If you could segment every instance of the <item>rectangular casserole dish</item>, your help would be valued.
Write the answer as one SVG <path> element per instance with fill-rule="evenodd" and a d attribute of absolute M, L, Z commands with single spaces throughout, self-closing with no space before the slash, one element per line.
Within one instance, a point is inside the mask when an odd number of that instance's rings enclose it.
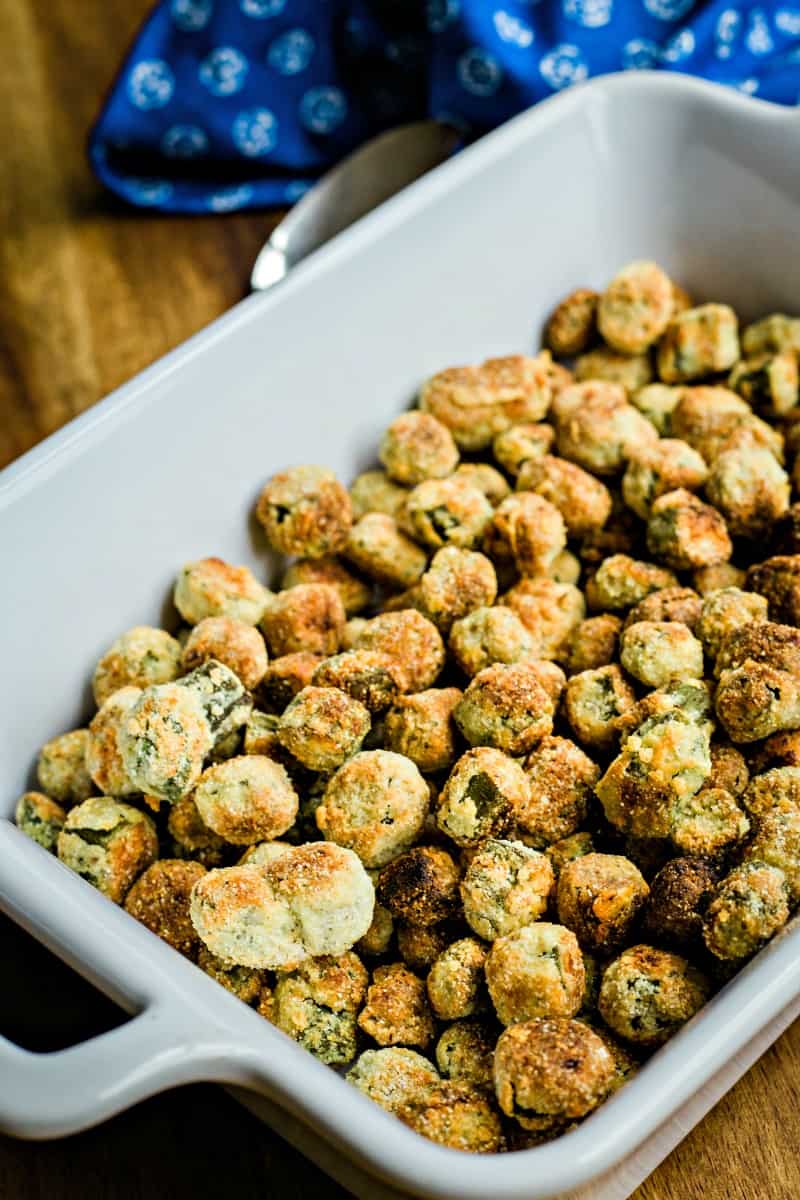
<path fill-rule="evenodd" d="M 442 166 L 312 256 L 275 290 L 248 300 L 7 469 L 0 478 L 0 545 L 4 680 L 0 729 L 0 815 L 10 819 L 42 742 L 87 720 L 89 668 L 119 631 L 139 622 L 159 623 L 178 565 L 209 553 L 249 564 L 264 578 L 271 568 L 250 513 L 259 487 L 274 470 L 292 463 L 324 461 L 347 480 L 370 463 L 379 434 L 427 375 L 443 366 L 536 347 L 543 319 L 555 300 L 578 284 L 600 285 L 632 257 L 655 257 L 696 296 L 731 302 L 745 319 L 774 310 L 800 309 L 800 116 L 680 75 L 640 74 L 602 78 L 552 98 Z M 93 1041 L 50 1055 L 33 1055 L 0 1039 L 0 1129 L 26 1137 L 52 1137 L 84 1128 L 165 1087 L 203 1078 L 230 1083 L 267 1120 L 360 1196 L 475 1200 L 536 1200 L 567 1195 L 626 1196 L 771 1042 L 800 1009 L 800 932 L 789 926 L 616 1096 L 569 1136 L 532 1151 L 484 1158 L 463 1156 L 420 1139 L 266 1023 L 0 818 L 0 907 L 134 1015 L 131 1021 Z"/>

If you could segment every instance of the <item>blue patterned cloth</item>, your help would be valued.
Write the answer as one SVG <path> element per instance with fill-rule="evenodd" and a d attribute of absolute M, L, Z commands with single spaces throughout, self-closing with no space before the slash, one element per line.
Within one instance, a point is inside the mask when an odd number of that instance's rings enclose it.
<path fill-rule="evenodd" d="M 451 120 L 476 137 L 552 93 L 593 76 L 623 69 L 653 68 L 697 74 L 779 104 L 800 104 L 800 2 L 727 3 L 721 0 L 409 0 L 161 0 L 140 32 L 89 139 L 92 168 L 105 185 L 130 203 L 168 211 L 216 212 L 293 203 L 332 163 L 384 128 L 428 115 Z"/>

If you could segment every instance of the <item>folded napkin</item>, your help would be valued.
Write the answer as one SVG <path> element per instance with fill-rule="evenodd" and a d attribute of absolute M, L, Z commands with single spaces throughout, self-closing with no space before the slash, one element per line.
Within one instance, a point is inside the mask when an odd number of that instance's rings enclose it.
<path fill-rule="evenodd" d="M 429 115 L 454 122 L 470 137 L 477 136 L 552 93 L 593 76 L 623 69 L 660 69 L 699 75 L 780 104 L 800 103 L 800 2 L 727 3 L 721 0 L 409 0 L 161 0 L 140 31 L 90 136 L 90 162 L 99 179 L 127 202 L 168 211 L 213 212 L 291 204 L 330 166 L 366 139 L 388 127 Z"/>

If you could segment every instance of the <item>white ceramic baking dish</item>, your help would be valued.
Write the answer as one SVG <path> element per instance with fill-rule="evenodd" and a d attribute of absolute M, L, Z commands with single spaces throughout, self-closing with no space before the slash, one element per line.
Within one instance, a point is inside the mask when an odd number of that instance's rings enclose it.
<path fill-rule="evenodd" d="M 140 621 L 158 621 L 178 565 L 209 552 L 268 571 L 267 556 L 249 515 L 258 489 L 271 471 L 288 464 L 320 460 L 349 478 L 371 460 L 380 430 L 413 396 L 420 379 L 441 366 L 535 346 L 543 318 L 554 300 L 577 284 L 601 285 L 621 262 L 654 256 L 697 296 L 732 301 L 744 316 L 800 307 L 800 115 L 680 76 L 639 74 L 602 79 L 541 104 L 417 183 L 302 264 L 275 290 L 247 301 L 16 463 L 0 477 L 0 628 L 4 630 L 0 774 L 1 812 L 10 817 L 41 742 L 87 719 L 89 667 L 119 631 Z M 603 1195 L 625 1196 L 796 1014 L 800 989 L 800 933 L 790 929 L 776 939 L 611 1101 L 573 1133 L 547 1146 L 513 1155 L 472 1158 L 427 1143 L 375 1106 L 0 819 L 0 906 L 122 1005 L 134 1019 L 97 1039 L 57 1053 L 37 1056 L 0 1041 L 0 1128 L 25 1137 L 53 1137 L 86 1127 L 164 1087 L 202 1078 L 235 1084 L 265 1118 L 361 1197 L 423 1196 L 440 1200 L 532 1200 L 578 1194 L 599 1179 Z"/>

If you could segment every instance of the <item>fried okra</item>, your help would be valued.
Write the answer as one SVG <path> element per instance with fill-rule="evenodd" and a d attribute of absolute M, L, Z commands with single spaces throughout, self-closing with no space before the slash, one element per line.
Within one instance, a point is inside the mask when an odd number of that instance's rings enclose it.
<path fill-rule="evenodd" d="M 587 746 L 603 750 L 610 748 L 616 740 L 617 734 L 614 722 L 635 705 L 636 699 L 634 691 L 623 675 L 618 665 L 613 663 L 607 666 L 581 672 L 571 677 L 567 684 L 564 703 L 564 711 L 568 722 L 578 741 Z"/>
<path fill-rule="evenodd" d="M 742 857 L 744 863 L 759 862 L 778 869 L 783 872 L 788 890 L 790 905 L 795 906 L 800 899 L 800 809 L 793 803 L 784 801 L 773 805 L 754 819 L 754 835 L 745 848 Z"/>
<path fill-rule="evenodd" d="M 600 769 L 572 740 L 557 736 L 546 736 L 531 753 L 524 764 L 530 785 L 528 797 L 516 808 L 515 817 L 518 830 L 524 832 L 527 843 L 541 849 L 576 832 L 586 820 L 591 792 L 600 776 Z"/>
<path fill-rule="evenodd" d="M 730 850 L 743 840 L 750 828 L 750 822 L 729 791 L 724 789 L 705 786 L 692 796 L 682 798 L 674 805 L 671 816 L 670 839 L 683 854 L 714 857 Z"/>
<path fill-rule="evenodd" d="M 749 359 L 742 360 L 735 365 L 728 379 L 729 386 L 740 394 L 753 408 L 771 416 L 781 416 L 791 412 L 798 404 L 798 353 L 789 349 L 776 354 L 762 354 Z"/>
<path fill-rule="evenodd" d="M 262 680 L 268 666 L 268 656 L 262 635 L 250 624 L 229 617 L 211 617 L 198 622 L 190 632 L 181 654 L 180 665 L 183 672 L 191 671 L 212 659 L 222 663 L 237 675 L 246 689 L 253 690 Z M 159 679 L 148 682 L 165 682 Z"/>
<path fill-rule="evenodd" d="M 523 1128 L 536 1132 L 549 1132 L 585 1116 L 600 1104 L 612 1089 L 615 1073 L 614 1059 L 604 1040 L 584 1023 L 555 1016 L 538 1018 L 512 1025 L 500 1036 L 495 1053 L 494 1079 L 497 1098 L 503 1112 L 517 1121 Z"/>
<path fill-rule="evenodd" d="M 459 689 L 453 687 L 429 689 L 409 695 L 398 697 L 386 715 L 384 725 L 384 741 L 387 749 L 410 759 L 423 774 L 448 769 L 455 763 L 457 754 L 456 731 L 452 713 L 464 694 Z"/>
<path fill-rule="evenodd" d="M 501 503 L 496 510 L 486 532 L 486 545 L 491 557 L 512 559 L 519 574 L 534 576 L 547 573 L 558 555 L 566 547 L 566 526 L 559 510 L 550 502 L 534 492 L 517 492 Z"/>
<path fill-rule="evenodd" d="M 202 774 L 192 795 L 201 818 L 205 825 L 229 843 L 237 845 L 249 845 L 278 838 L 291 827 L 297 816 L 299 801 L 285 768 L 270 758 L 258 755 L 235 756 L 208 768 Z"/>
<path fill-rule="evenodd" d="M 257 692 L 258 702 L 271 714 L 281 714 L 294 697 L 304 688 L 310 684 L 317 668 L 323 661 L 322 656 L 304 651 L 299 651 L 274 658 L 269 664 Z"/>
<path fill-rule="evenodd" d="M 657 873 L 650 883 L 650 892 L 644 911 L 644 931 L 655 940 L 689 950 L 698 945 L 701 937 L 704 915 L 719 879 L 719 872 L 707 858 L 687 856 L 670 859 Z"/>
<path fill-rule="evenodd" d="M 604 970 L 598 1004 L 601 1016 L 611 1030 L 625 1040 L 641 1046 L 659 1046 L 667 1040 L 702 1007 L 709 995 L 710 987 L 707 978 L 680 955 L 645 945 L 636 945 L 625 950 Z"/>
<path fill-rule="evenodd" d="M 703 936 L 707 948 L 715 957 L 727 960 L 735 960 L 750 956 L 788 920 L 790 895 L 784 874 L 780 869 L 757 860 L 752 860 L 735 867 L 720 883 L 707 908 L 703 924 Z"/>
<path fill-rule="evenodd" d="M 681 388 L 660 383 L 651 383 L 636 391 L 629 400 L 655 428 L 663 439 L 671 435 L 671 416 L 681 396 Z"/>
<path fill-rule="evenodd" d="M 484 964 L 487 951 L 485 946 L 475 938 L 467 937 L 453 942 L 436 958 L 429 971 L 426 982 L 428 998 L 434 1015 L 440 1020 L 451 1021 L 469 1017 L 486 1007 Z"/>
<path fill-rule="evenodd" d="M 504 1138 L 500 1118 L 486 1092 L 465 1082 L 443 1082 L 421 1095 L 409 1098 L 397 1111 L 396 1115 L 409 1127 L 436 1143 L 461 1152 L 492 1154 L 501 1150 Z"/>
<path fill-rule="evenodd" d="M 400 1045 L 413 1046 L 425 1049 L 435 1037 L 435 1022 L 429 1006 L 424 981 L 415 975 L 402 963 L 395 963 L 375 968 L 366 995 L 366 1002 L 358 1017 L 358 1026 L 381 1047 Z"/>
<path fill-rule="evenodd" d="M 623 355 L 640 355 L 657 341 L 667 328 L 674 311 L 673 285 L 667 275 L 654 261 L 637 260 L 624 267 L 614 278 L 599 298 L 597 310 L 598 329 L 608 344 Z"/>
<path fill-rule="evenodd" d="M 344 551 L 345 555 L 356 567 L 370 578 L 396 588 L 408 588 L 417 583 L 425 570 L 427 559 L 425 552 L 404 532 L 399 528 L 394 518 L 386 514 L 371 512 L 361 517 L 351 528 Z"/>
<path fill-rule="evenodd" d="M 160 859 L 149 866 L 139 877 L 127 893 L 124 902 L 125 911 L 187 958 L 195 959 L 201 942 L 192 925 L 189 913 L 191 892 L 194 885 L 205 873 L 205 868 L 200 863 L 175 859 Z"/>
<path fill-rule="evenodd" d="M 623 630 L 620 646 L 620 662 L 627 672 L 646 686 L 656 688 L 666 685 L 673 679 L 703 678 L 703 648 L 701 643 L 682 622 L 639 621 Z"/>
<path fill-rule="evenodd" d="M 635 447 L 656 441 L 658 435 L 650 422 L 634 407 L 627 402 L 625 390 L 620 384 L 590 380 L 570 385 L 559 397 L 559 408 L 556 412 L 556 442 L 560 456 L 595 474 L 602 476 L 615 475 L 623 468 L 630 452 Z"/>
<path fill-rule="evenodd" d="M 439 796 L 436 809 L 437 826 L 460 847 L 475 846 L 485 838 L 502 835 L 514 823 L 515 813 L 529 800 L 529 782 L 521 766 L 499 750 L 488 747 L 471 749 L 458 760 Z"/>
<path fill-rule="evenodd" d="M 181 570 L 174 587 L 174 603 L 182 618 L 191 626 L 208 617 L 229 617 L 253 625 L 257 625 L 271 597 L 269 590 L 259 582 L 247 567 L 230 565 L 218 557 L 209 557 L 185 565 Z"/>
<path fill-rule="evenodd" d="M 493 1081 L 493 1058 L 497 1036 L 486 1021 L 472 1018 L 455 1020 L 445 1028 L 435 1048 L 436 1063 L 442 1075 L 447 1079 L 461 1081 L 480 1088 L 491 1088 Z"/>
<path fill-rule="evenodd" d="M 400 663 L 382 654 L 367 650 L 349 650 L 324 660 L 315 668 L 310 681 L 315 689 L 338 689 L 353 700 L 359 702 L 373 716 L 385 711 L 388 707 L 399 700 L 408 687 L 407 675 Z"/>
<path fill-rule="evenodd" d="M 553 868 L 546 856 L 518 841 L 489 838 L 480 844 L 471 858 L 460 887 L 464 916 L 471 929 L 484 941 L 493 941 L 537 920 L 545 912 L 554 883 Z"/>
<path fill-rule="evenodd" d="M 555 433 L 551 425 L 544 423 L 527 423 L 513 426 L 495 437 L 492 446 L 492 452 L 495 459 L 512 478 L 516 479 L 524 465 L 531 459 L 540 457 L 548 453 L 554 441 Z M 506 497 L 502 495 L 498 499 L 498 503 Z"/>
<path fill-rule="evenodd" d="M 197 782 L 214 741 L 201 699 L 196 693 L 178 683 L 169 683 L 145 689 L 122 717 L 116 736 L 123 767 L 134 788 L 172 803 L 188 793 Z"/>
<path fill-rule="evenodd" d="M 389 476 L 395 482 L 413 487 L 427 479 L 439 479 L 451 475 L 458 465 L 459 453 L 450 430 L 431 414 L 419 411 L 410 411 L 402 414 L 393 421 L 385 432 L 380 445 L 379 457 Z"/>
<path fill-rule="evenodd" d="M 738 321 L 733 310 L 725 304 L 709 303 L 677 313 L 669 322 L 659 344 L 657 358 L 659 377 L 667 384 L 687 382 L 730 369 L 739 357 Z"/>
<path fill-rule="evenodd" d="M 433 415 L 450 430 L 459 448 L 465 451 L 481 450 L 488 446 L 497 434 L 517 423 L 540 421 L 548 411 L 552 390 L 548 377 L 549 361 L 543 356 L 532 358 L 521 354 L 487 360 L 479 366 L 453 367 L 436 374 L 423 385 L 419 399 L 420 410 Z"/>
<path fill-rule="evenodd" d="M 419 582 L 418 597 L 419 606 L 443 633 L 447 633 L 455 622 L 477 609 L 492 605 L 497 595 L 497 577 L 493 563 L 484 554 L 448 545 L 437 552 Z"/>
<path fill-rule="evenodd" d="M 248 864 L 209 871 L 193 888 L 190 913 L 193 925 L 207 948 L 225 962 L 260 969 L 291 969 L 309 957 L 344 954 L 366 933 L 371 923 L 374 904 L 374 888 L 358 857 L 347 848 L 325 843 L 312 843 L 296 847 L 263 866 Z"/>
<path fill-rule="evenodd" d="M 555 355 L 569 357 L 582 353 L 589 345 L 595 336 L 598 299 L 598 293 L 590 288 L 579 288 L 568 295 L 558 304 L 551 314 L 545 327 L 544 342 Z"/>
<path fill-rule="evenodd" d="M 409 692 L 422 691 L 432 686 L 443 668 L 445 660 L 445 650 L 441 635 L 433 622 L 412 608 L 400 611 L 382 614 L 369 620 L 358 635 L 355 649 L 365 649 L 384 654 L 402 665 L 407 675 Z"/>
<path fill-rule="evenodd" d="M 556 881 L 561 872 L 568 863 L 587 854 L 593 853 L 595 848 L 592 836 L 589 832 L 578 832 L 549 845 L 544 852 L 550 861 L 553 868 Z"/>
<path fill-rule="evenodd" d="M 174 680 L 180 672 L 182 653 L 180 643 L 163 630 L 147 626 L 136 626 L 117 638 L 99 661 L 95 670 L 92 683 L 95 701 L 99 707 L 116 691 L 127 686 L 145 687 Z M 199 664 L 191 663 L 185 670 Z"/>
<path fill-rule="evenodd" d="M 483 462 L 468 462 L 459 464 L 454 473 L 455 477 L 464 480 L 482 492 L 493 507 L 497 505 L 511 493 L 511 487 L 502 473 L 489 463 Z M 541 427 L 549 429 L 549 425 Z"/>
<path fill-rule="evenodd" d="M 262 971 L 224 961 L 213 954 L 201 942 L 197 956 L 197 965 L 211 978 L 244 1003 L 251 1006 L 258 1000 L 262 990 L 264 980 Z"/>
<path fill-rule="evenodd" d="M 229 854 L 231 848 L 224 839 L 214 832 L 203 822 L 192 795 L 186 795 L 170 807 L 167 826 L 168 832 L 172 840 L 172 857 L 184 859 L 195 859 L 208 868 L 222 866 Z"/>
<path fill-rule="evenodd" d="M 585 969 L 582 955 L 575 935 L 564 926 L 538 921 L 523 926 L 509 935 L 498 938 L 493 942 L 485 963 L 485 973 L 490 996 L 499 1020 L 505 1025 L 511 1025 L 538 1017 L 572 1017 L 581 1007 L 585 985 Z"/>
<path fill-rule="evenodd" d="M 420 1054 L 405 1047 L 393 1046 L 377 1050 L 371 1049 L 363 1051 L 346 1076 L 346 1080 L 387 1111 L 394 1113 L 410 1099 L 420 1097 L 441 1082 L 438 1072 L 431 1062 Z"/>
<path fill-rule="evenodd" d="M 714 591 L 729 587 L 742 588 L 745 582 L 746 572 L 728 562 L 699 568 L 694 571 L 692 577 L 693 586 L 700 595 L 704 597 Z"/>
<path fill-rule="evenodd" d="M 576 382 L 593 381 L 604 381 L 619 385 L 630 395 L 650 383 L 653 378 L 653 370 L 649 355 L 645 354 L 629 356 L 602 346 L 581 355 L 574 364 L 574 378 Z"/>
<path fill-rule="evenodd" d="M 401 960 L 416 974 L 425 975 L 438 957 L 452 941 L 454 935 L 448 922 L 431 925 L 419 925 L 401 921 L 397 923 L 397 947 Z"/>
<path fill-rule="evenodd" d="M 525 754 L 552 730 L 554 705 L 533 665 L 527 661 L 515 664 L 496 664 L 478 673 L 471 682 L 453 711 L 453 719 L 472 747 L 489 746 L 513 755 Z"/>
<path fill-rule="evenodd" d="M 669 587 L 651 593 L 629 611 L 625 619 L 625 628 L 642 621 L 661 622 L 681 622 L 694 633 L 701 615 L 702 601 L 696 592 L 690 588 L 680 587 Z"/>
<path fill-rule="evenodd" d="M 615 554 L 604 559 L 587 584 L 586 591 L 586 601 L 591 611 L 622 611 L 640 603 L 652 592 L 678 586 L 678 581 L 672 571 L 652 563 L 636 560 L 625 554 Z"/>
<path fill-rule="evenodd" d="M 570 538 L 581 538 L 603 527 L 610 514 L 612 505 L 611 497 L 607 487 L 582 467 L 563 458 L 547 454 L 528 459 L 521 467 L 517 481 L 518 490 L 535 492 L 551 503 L 560 511 Z"/>
<path fill-rule="evenodd" d="M 90 722 L 88 739 L 85 749 L 85 766 L 97 788 L 104 794 L 119 797 L 135 794 L 139 790 L 128 776 L 118 744 L 118 733 L 126 716 L 137 702 L 142 693 L 140 688 L 131 686 L 119 689 L 106 700 Z"/>
<path fill-rule="evenodd" d="M 462 477 L 453 476 L 440 480 L 428 480 L 416 486 L 410 493 L 407 504 L 408 516 L 417 539 L 425 545 L 435 549 L 448 545 L 469 549 L 479 544 L 492 517 L 492 507 L 483 492 Z"/>
<path fill-rule="evenodd" d="M 270 1018 L 273 1024 L 323 1062 L 332 1065 L 347 1064 L 355 1058 L 357 1050 L 356 1016 L 365 996 L 368 983 L 368 973 L 355 953 L 349 951 L 337 957 L 327 956 L 306 960 L 293 970 L 279 975 L 274 990 Z"/>
<path fill-rule="evenodd" d="M 300 652 L 325 656 L 334 655 L 339 648 L 345 625 L 345 610 L 338 590 L 330 584 L 300 584 L 277 594 L 264 612 L 260 625 L 272 655 L 276 658 Z"/>
<path fill-rule="evenodd" d="M 702 457 L 688 444 L 676 439 L 663 438 L 654 443 L 648 443 L 631 451 L 622 483 L 622 494 L 626 504 L 643 520 L 648 520 L 653 503 L 661 496 L 679 489 L 690 491 L 702 487 L 708 475 L 708 469 Z"/>
<path fill-rule="evenodd" d="M 689 570 L 726 561 L 732 553 L 732 544 L 723 518 L 715 508 L 701 501 L 689 491 L 681 488 L 661 496 L 653 503 L 647 526 L 647 542 L 650 553 L 676 570 Z"/>
<path fill-rule="evenodd" d="M 743 591 L 736 587 L 718 589 L 704 598 L 697 630 L 697 634 L 703 645 L 704 651 L 709 658 L 715 659 L 723 643 L 731 632 L 752 621 L 767 621 L 768 605 L 766 599 L 754 591 Z"/>
<path fill-rule="evenodd" d="M 47 796 L 65 806 L 79 804 L 92 794 L 92 779 L 86 765 L 86 752 L 90 737 L 89 729 L 78 729 L 59 735 L 45 744 L 39 754 L 36 770 L 39 785 Z"/>
<path fill-rule="evenodd" d="M 282 553 L 310 558 L 318 558 L 339 552 L 344 546 L 352 519 L 352 510 L 349 494 L 331 471 L 321 466 L 305 465 L 288 469 L 273 476 L 265 486 L 256 504 L 256 515 L 271 545 Z"/>
<path fill-rule="evenodd" d="M 735 536 L 757 539 L 769 533 L 774 522 L 788 510 L 790 495 L 789 477 L 769 450 L 755 443 L 750 436 L 746 435 L 716 457 L 711 466 L 706 488 L 708 498 L 724 518 L 730 532 Z"/>
<path fill-rule="evenodd" d="M 496 663 L 515 663 L 535 656 L 539 643 L 512 609 L 502 606 L 491 607 L 481 606 L 454 623 L 450 632 L 449 647 L 458 665 L 468 676 L 473 677 L 482 670 Z"/>
<path fill-rule="evenodd" d="M 370 714 L 364 705 L 337 687 L 308 686 L 297 694 L 280 717 L 278 735 L 279 742 L 296 759 L 311 770 L 326 773 L 334 771 L 359 750 L 371 726 Z"/>
<path fill-rule="evenodd" d="M 740 744 L 758 741 L 781 731 L 800 729 L 800 681 L 787 671 L 748 658 L 741 666 L 721 671 L 715 699 L 716 715 L 731 740 Z"/>
<path fill-rule="evenodd" d="M 82 802 L 70 810 L 57 839 L 57 854 L 62 862 L 116 903 L 121 903 L 136 878 L 156 859 L 158 852 L 158 839 L 153 821 L 139 810 L 108 797 L 93 797 Z"/>
<path fill-rule="evenodd" d="M 742 338 L 742 349 L 747 356 L 765 352 L 770 353 L 779 353 L 785 350 L 792 350 L 800 354 L 800 318 L 774 313 L 751 324 L 744 330 Z"/>
<path fill-rule="evenodd" d="M 750 567 L 747 573 L 746 586 L 748 593 L 755 593 L 766 601 L 769 609 L 769 617 L 774 622 L 783 622 L 795 626 L 800 624 L 800 555 L 776 555 Z M 767 619 L 765 615 L 755 619 Z"/>
<path fill-rule="evenodd" d="M 415 847 L 397 857 L 381 869 L 376 889 L 377 898 L 395 918 L 417 926 L 435 925 L 455 913 L 458 906 L 460 872 L 451 855 L 443 849 L 433 846 Z"/>
<path fill-rule="evenodd" d="M 339 592 L 347 617 L 356 615 L 368 607 L 372 599 L 373 589 L 371 585 L 357 576 L 338 558 L 331 556 L 320 558 L 300 559 L 290 563 L 283 575 L 281 583 L 282 590 L 301 584 L 314 583 L 328 584 L 335 587 Z"/>
<path fill-rule="evenodd" d="M 429 788 L 416 766 L 407 758 L 389 751 L 376 750 L 360 752 L 338 769 L 327 785 L 322 802 L 316 811 L 316 823 L 325 840 L 354 851 L 368 868 L 382 867 L 409 848 L 421 835 L 430 803 Z"/>
<path fill-rule="evenodd" d="M 402 526 L 406 499 L 410 489 L 401 486 L 390 479 L 384 470 L 369 470 L 357 476 L 350 489 L 350 495 L 353 520 L 357 521 L 368 513 L 376 512 L 391 516 Z"/>
<path fill-rule="evenodd" d="M 629 859 L 618 855 L 592 853 L 576 859 L 563 867 L 559 875 L 557 894 L 558 917 L 561 924 L 574 932 L 584 949 L 606 953 L 618 949 L 626 943 L 649 894 L 649 889 L 641 873 Z"/>
<path fill-rule="evenodd" d="M 569 674 L 576 674 L 608 665 L 616 658 L 619 635 L 622 627 L 622 620 L 617 616 L 609 613 L 585 619 L 576 627 L 570 639 L 564 658 L 564 664 Z"/>
<path fill-rule="evenodd" d="M 20 830 L 48 851 L 55 851 L 59 834 L 64 825 L 67 814 L 61 806 L 41 792 L 29 791 L 20 797 L 15 810 L 15 821 Z"/>
<path fill-rule="evenodd" d="M 572 634 L 585 617 L 585 602 L 582 592 L 573 585 L 560 583 L 548 578 L 524 578 L 501 597 L 500 603 L 514 611 L 537 642 L 537 657 L 543 659 L 558 659 L 564 654 Z"/>

